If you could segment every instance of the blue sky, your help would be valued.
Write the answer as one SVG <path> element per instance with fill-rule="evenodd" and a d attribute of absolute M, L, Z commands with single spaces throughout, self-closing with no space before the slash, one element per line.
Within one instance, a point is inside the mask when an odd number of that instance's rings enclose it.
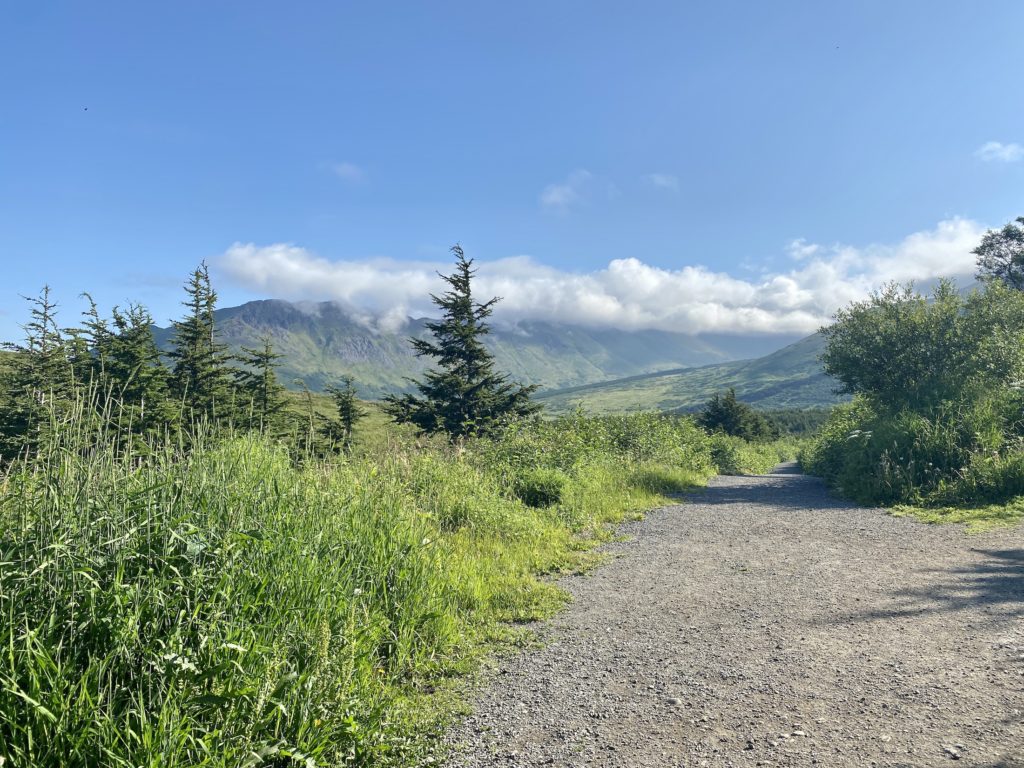
<path fill-rule="evenodd" d="M 381 311 L 418 311 L 417 294 L 455 240 L 484 263 L 484 287 L 502 291 L 510 314 L 697 331 L 806 330 L 843 300 L 881 280 L 970 271 L 969 245 L 980 232 L 1024 213 L 1024 107 L 1022 98 L 1024 5 L 1019 2 L 546 2 L 505 3 L 11 2 L 0 8 L 0 261 L 0 337 L 13 337 L 24 313 L 19 295 L 51 283 L 72 321 L 78 292 L 90 290 L 102 304 L 143 301 L 161 323 L 176 314 L 182 278 L 202 258 L 211 261 L 224 305 L 258 297 L 337 299 Z"/>

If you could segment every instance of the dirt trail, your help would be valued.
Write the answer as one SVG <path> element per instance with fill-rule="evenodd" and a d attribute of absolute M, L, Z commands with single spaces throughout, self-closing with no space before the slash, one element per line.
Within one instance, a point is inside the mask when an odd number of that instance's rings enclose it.
<path fill-rule="evenodd" d="M 623 530 L 633 539 L 610 548 L 618 557 L 587 576 L 565 579 L 575 603 L 541 630 L 544 647 L 498 663 L 476 703 L 475 713 L 449 736 L 457 750 L 449 766 L 938 766 L 1024 766 L 1024 528 L 1002 529 L 969 537 L 959 526 L 930 526 L 853 506 L 828 494 L 820 482 L 785 466 L 768 476 L 717 479 L 683 504 L 659 510 Z"/>

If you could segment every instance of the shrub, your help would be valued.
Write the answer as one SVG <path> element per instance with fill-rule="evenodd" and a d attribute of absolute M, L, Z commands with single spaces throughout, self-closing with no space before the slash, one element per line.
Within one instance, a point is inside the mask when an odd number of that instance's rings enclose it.
<path fill-rule="evenodd" d="M 958 407 L 947 405 L 927 415 L 904 409 L 894 413 L 871 405 L 865 398 L 837 408 L 816 439 L 805 450 L 800 459 L 806 470 L 821 476 L 845 495 L 867 504 L 912 504 L 953 503 L 958 500 L 990 501 L 1016 496 L 1017 440 L 1007 441 L 1007 413 L 1018 407 L 1007 398 L 991 397 Z"/>
<path fill-rule="evenodd" d="M 565 473 L 557 469 L 543 468 L 536 468 L 531 470 L 526 470 L 516 477 L 513 488 L 516 496 L 528 506 L 538 508 L 549 507 L 560 502 L 569 479 Z"/>
<path fill-rule="evenodd" d="M 709 439 L 711 455 L 719 473 L 727 475 L 758 474 L 768 472 L 780 462 L 791 459 L 796 455 L 795 442 L 782 440 L 771 443 L 752 443 L 742 439 L 721 433 L 715 433 Z"/>

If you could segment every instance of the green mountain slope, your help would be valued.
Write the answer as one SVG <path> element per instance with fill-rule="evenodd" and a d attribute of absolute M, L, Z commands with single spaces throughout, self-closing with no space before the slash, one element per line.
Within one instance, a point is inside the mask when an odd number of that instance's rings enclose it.
<path fill-rule="evenodd" d="M 281 380 L 294 387 L 294 379 L 302 379 L 311 389 L 318 390 L 347 374 L 354 377 L 360 396 L 370 399 L 409 388 L 405 377 L 421 375 L 425 363 L 412 354 L 407 337 L 425 335 L 424 320 L 413 320 L 396 332 L 375 329 L 334 303 L 299 304 L 267 299 L 216 311 L 219 338 L 236 352 L 242 346 L 256 346 L 260 338 L 269 335 L 277 351 L 284 353 Z M 508 328 L 496 324 L 487 342 L 500 368 L 517 380 L 547 388 L 563 388 L 646 373 L 726 361 L 749 355 L 751 347 L 777 348 L 793 338 L 698 337 L 661 331 L 627 331 L 589 328 L 545 322 L 521 322 Z M 160 346 L 167 349 L 172 331 L 158 327 L 155 331 Z"/>
<path fill-rule="evenodd" d="M 845 399 L 834 393 L 836 383 L 822 371 L 819 357 L 824 348 L 824 338 L 815 334 L 761 358 L 635 376 L 611 381 L 541 393 L 539 399 L 549 412 L 563 412 L 580 405 L 592 412 L 609 413 L 656 409 L 667 411 L 689 410 L 700 406 L 715 393 L 733 387 L 741 399 L 761 408 L 803 408 L 832 404 Z"/>

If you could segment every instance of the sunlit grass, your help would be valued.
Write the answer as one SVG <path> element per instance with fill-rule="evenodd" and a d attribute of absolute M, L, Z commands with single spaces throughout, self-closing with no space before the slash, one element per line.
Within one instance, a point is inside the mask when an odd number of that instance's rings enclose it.
<path fill-rule="evenodd" d="M 522 624 L 549 617 L 568 599 L 549 577 L 588 568 L 600 559 L 593 546 L 611 539 L 613 524 L 669 501 L 672 495 L 703 482 L 713 471 L 707 438 L 688 422 L 644 416 L 594 420 L 577 414 L 564 420 L 516 426 L 498 440 L 477 441 L 458 450 L 418 445 L 386 433 L 377 448 L 330 462 L 297 463 L 290 451 L 261 436 L 192 439 L 123 456 L 102 430 L 77 421 L 60 424 L 38 457 L 9 467 L 0 485 L 0 757 L 17 766 L 168 766 L 399 765 L 416 761 L 432 750 L 431 736 L 458 710 L 461 680 L 488 651 L 525 642 Z M 529 507 L 519 497 L 522 475 L 549 483 L 543 505 Z"/>
<path fill-rule="evenodd" d="M 956 507 L 941 507 L 935 508 L 901 505 L 891 508 L 888 512 L 899 517 L 911 517 L 926 523 L 936 524 L 953 523 L 964 524 L 969 533 L 978 533 L 995 528 L 1015 525 L 1024 520 L 1024 496 L 1003 504 L 995 504 L 980 506 Z"/>

